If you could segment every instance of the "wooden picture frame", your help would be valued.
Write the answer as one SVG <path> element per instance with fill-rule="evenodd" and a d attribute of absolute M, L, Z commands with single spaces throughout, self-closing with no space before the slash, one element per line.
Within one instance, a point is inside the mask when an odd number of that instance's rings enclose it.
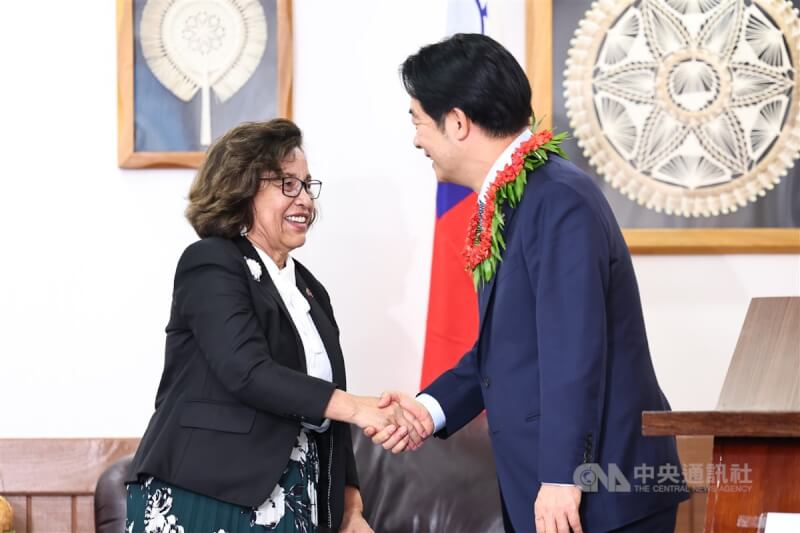
<path fill-rule="evenodd" d="M 138 151 L 136 147 L 136 96 L 134 86 L 135 67 L 134 2 L 140 0 L 117 0 L 117 18 L 116 22 L 117 40 L 118 122 L 118 165 L 122 168 L 136 169 L 141 168 L 172 168 L 177 167 L 198 168 L 205 155 L 205 151 Z M 292 96 L 292 0 L 275 0 L 277 36 L 267 41 L 267 46 L 276 46 L 277 116 L 291 118 Z M 270 118 L 253 116 L 252 120 Z"/>
<path fill-rule="evenodd" d="M 800 228 L 706 228 L 702 229 L 623 229 L 624 236 L 632 253 L 639 254 L 773 254 L 780 253 L 793 254 L 800 253 Z M 543 127 L 552 127 L 553 96 L 553 0 L 526 0 L 526 71 L 531 81 L 533 96 L 532 102 L 537 114 L 543 117 Z"/>

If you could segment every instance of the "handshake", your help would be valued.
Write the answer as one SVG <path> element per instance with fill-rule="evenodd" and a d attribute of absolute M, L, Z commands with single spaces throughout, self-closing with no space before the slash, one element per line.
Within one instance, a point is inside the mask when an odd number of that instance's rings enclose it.
<path fill-rule="evenodd" d="M 419 402 L 409 395 L 395 391 L 385 392 L 380 398 L 355 396 L 336 389 L 326 412 L 326 417 L 354 424 L 363 430 L 365 435 L 377 445 L 381 445 L 386 450 L 396 454 L 409 450 L 417 450 L 434 431 L 434 423 L 428 410 Z"/>

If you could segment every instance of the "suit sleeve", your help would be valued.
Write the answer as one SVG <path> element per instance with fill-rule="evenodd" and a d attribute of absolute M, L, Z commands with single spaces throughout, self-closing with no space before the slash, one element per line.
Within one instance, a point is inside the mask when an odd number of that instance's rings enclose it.
<path fill-rule="evenodd" d="M 447 438 L 460 429 L 484 410 L 484 406 L 477 364 L 477 343 L 463 356 L 456 366 L 442 374 L 430 385 L 421 392 L 430 395 L 438 401 L 446 416 L 446 426 L 435 435 L 441 438 Z"/>
<path fill-rule="evenodd" d="M 526 257 L 538 257 L 538 261 L 528 261 L 529 274 L 536 293 L 536 324 L 539 360 L 541 401 L 539 468 L 540 480 L 547 483 L 573 483 L 574 470 L 581 464 L 595 461 L 594 452 L 603 412 L 607 361 L 606 320 L 605 304 L 609 273 L 609 245 L 605 229 L 586 201 L 567 185 L 549 183 L 536 222 L 536 250 L 527 250 Z"/>
<path fill-rule="evenodd" d="M 291 369 L 275 362 L 272 358 L 265 334 L 255 314 L 244 264 L 236 252 L 227 249 L 228 242 L 221 240 L 203 240 L 189 247 L 180 260 L 175 281 L 175 304 L 195 337 L 212 371 L 225 387 L 240 401 L 255 408 L 282 416 L 311 422 L 323 419 L 325 410 L 335 388 L 334 384 Z"/>

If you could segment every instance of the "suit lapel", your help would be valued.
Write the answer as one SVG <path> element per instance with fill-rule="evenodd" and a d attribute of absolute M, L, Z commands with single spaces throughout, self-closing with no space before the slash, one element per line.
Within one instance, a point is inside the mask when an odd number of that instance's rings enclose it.
<path fill-rule="evenodd" d="M 295 262 L 296 269 L 295 270 L 297 286 L 300 291 L 309 303 L 311 317 L 320 336 L 327 353 L 332 366 L 334 382 L 342 384 L 343 382 L 344 369 L 342 364 L 343 358 L 335 327 L 332 318 L 328 316 L 325 310 L 315 296 L 309 284 L 298 267 L 298 263 Z"/>
<path fill-rule="evenodd" d="M 307 373 L 307 366 L 305 358 L 305 354 L 301 338 L 299 334 L 288 310 L 260 256 L 248 239 L 242 237 L 233 240 L 245 258 L 257 261 L 261 268 L 261 278 L 254 282 L 264 294 L 275 302 L 288 321 L 293 332 L 298 350 L 298 363 L 303 371 Z M 266 324 L 261 325 L 266 328 Z"/>

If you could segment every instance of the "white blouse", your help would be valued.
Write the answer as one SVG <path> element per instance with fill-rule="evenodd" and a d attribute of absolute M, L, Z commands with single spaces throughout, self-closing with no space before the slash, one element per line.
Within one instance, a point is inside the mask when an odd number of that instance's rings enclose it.
<path fill-rule="evenodd" d="M 323 342 L 310 314 L 310 304 L 297 287 L 294 260 L 288 255 L 285 267 L 281 270 L 267 253 L 254 245 L 280 295 L 301 338 L 305 354 L 307 373 L 312 376 L 331 382 L 333 381 L 331 364 Z M 320 432 L 327 431 L 331 420 L 325 419 L 321 426 L 316 426 L 303 422 L 304 427 Z"/>

